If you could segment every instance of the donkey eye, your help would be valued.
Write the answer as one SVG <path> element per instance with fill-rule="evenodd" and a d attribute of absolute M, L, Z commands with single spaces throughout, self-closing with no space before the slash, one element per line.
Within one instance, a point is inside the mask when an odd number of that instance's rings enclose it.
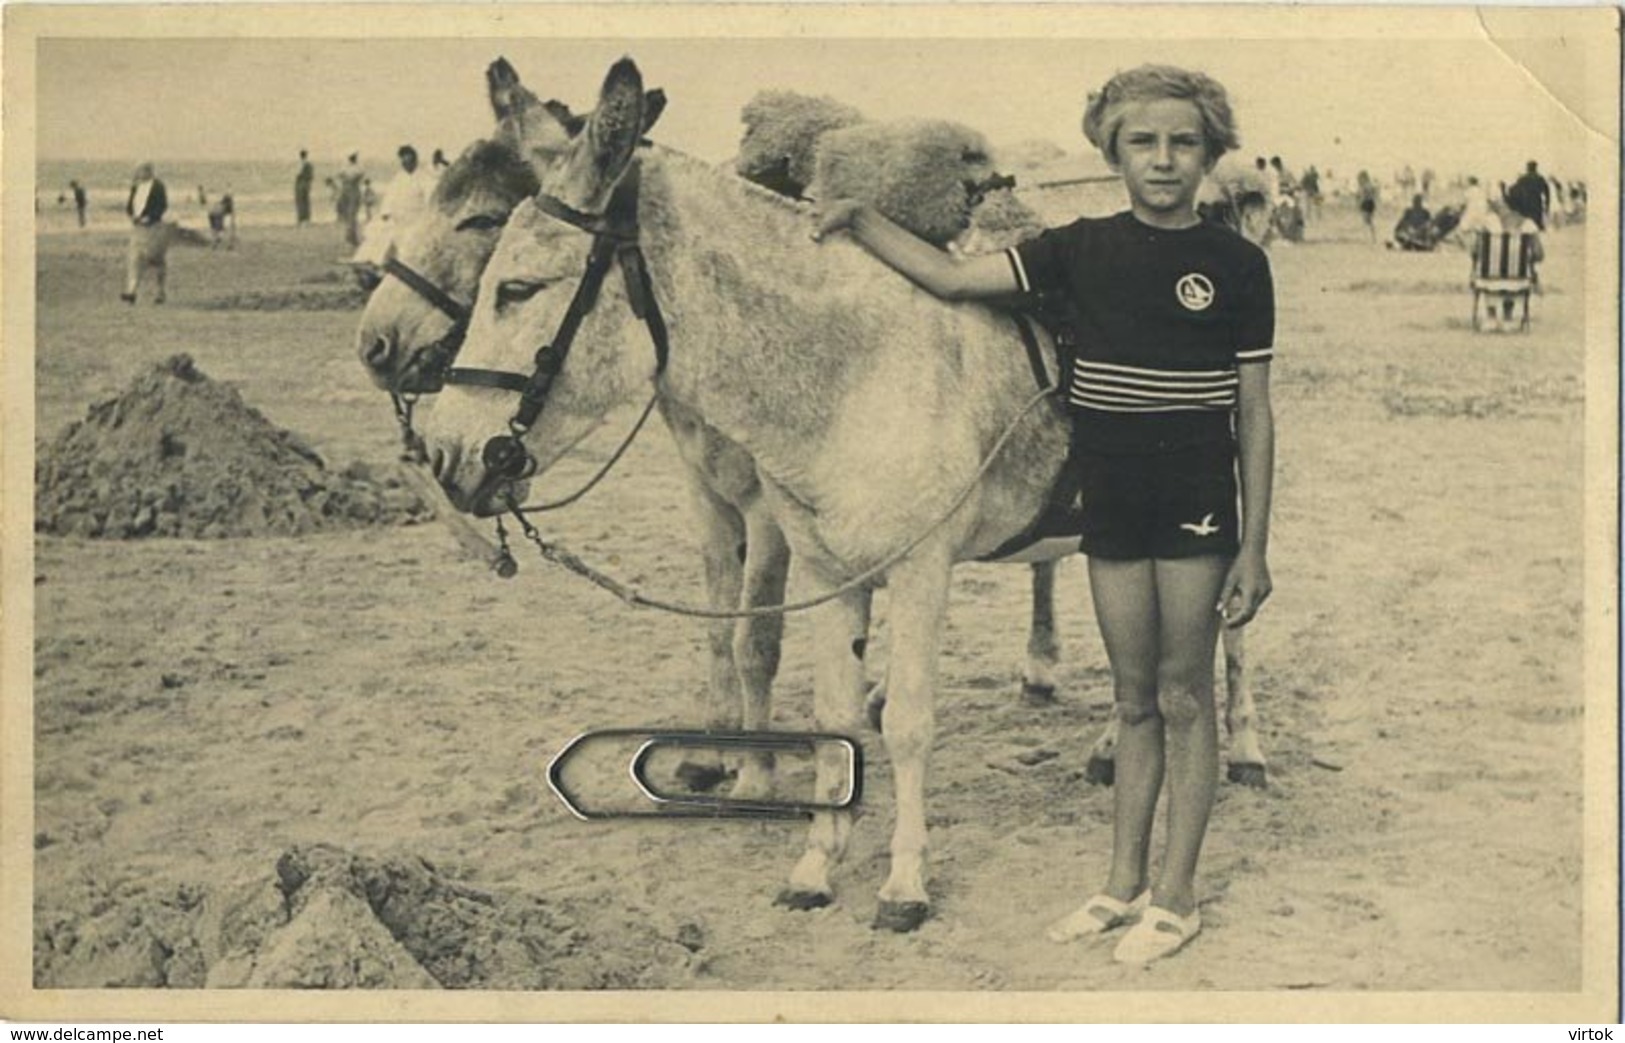
<path fill-rule="evenodd" d="M 553 280 L 529 280 L 512 279 L 499 282 L 496 293 L 496 304 L 498 308 L 530 299 L 550 285 Z"/>
<path fill-rule="evenodd" d="M 476 214 L 462 220 L 456 227 L 456 231 L 478 230 L 483 231 L 501 229 L 507 222 L 507 214 Z"/>

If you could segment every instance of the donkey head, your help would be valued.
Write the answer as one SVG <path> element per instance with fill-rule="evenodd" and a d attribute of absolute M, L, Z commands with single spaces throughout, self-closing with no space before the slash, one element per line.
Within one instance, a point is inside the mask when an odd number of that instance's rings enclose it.
<path fill-rule="evenodd" d="M 653 362 L 647 347 L 621 349 L 637 342 L 627 327 L 635 321 L 620 277 L 605 278 L 595 290 L 581 291 L 591 255 L 597 252 L 601 262 L 635 233 L 637 169 L 633 155 L 650 121 L 651 102 L 635 63 L 625 58 L 609 69 L 595 110 L 583 120 L 564 155 L 541 175 L 541 201 L 516 206 L 482 277 L 458 367 L 529 376 L 543 362 L 569 356 L 547 391 L 545 407 L 525 441 L 537 470 L 544 469 L 595 427 L 604 414 L 650 377 Z M 437 475 L 457 506 L 478 512 L 499 508 L 473 493 L 487 488 L 482 457 L 487 442 L 507 432 L 520 398 L 511 391 L 458 385 L 446 387 L 423 427 Z M 571 348 L 560 337 L 568 313 L 580 318 Z"/>
<path fill-rule="evenodd" d="M 514 206 L 537 191 L 541 176 L 569 154 L 574 138 L 583 131 L 588 119 L 573 115 L 562 102 L 538 100 L 507 61 L 499 58 L 486 72 L 488 94 L 496 124 L 492 137 L 472 144 L 442 175 L 424 212 L 399 233 L 389 260 L 404 266 L 467 311 L 485 265 Z M 375 385 L 407 393 L 433 389 L 432 371 L 442 367 L 459 345 L 463 326 L 444 306 L 400 279 L 385 279 L 370 299 L 358 333 L 358 352 Z M 646 128 L 664 106 L 664 96 L 657 90 L 650 93 Z"/>

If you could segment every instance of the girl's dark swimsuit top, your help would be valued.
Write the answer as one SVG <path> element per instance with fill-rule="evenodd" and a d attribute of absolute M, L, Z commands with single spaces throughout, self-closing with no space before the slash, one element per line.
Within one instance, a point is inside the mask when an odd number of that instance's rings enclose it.
<path fill-rule="evenodd" d="M 1261 248 L 1226 228 L 1205 224 L 1178 230 L 1154 229 L 1127 212 L 1103 219 L 1082 219 L 1005 251 L 1022 291 L 1066 304 L 1077 348 L 1068 393 L 1078 445 L 1100 453 L 1160 452 L 1228 441 L 1237 398 L 1238 365 L 1269 362 L 1273 354 L 1274 292 L 1267 256 Z"/>

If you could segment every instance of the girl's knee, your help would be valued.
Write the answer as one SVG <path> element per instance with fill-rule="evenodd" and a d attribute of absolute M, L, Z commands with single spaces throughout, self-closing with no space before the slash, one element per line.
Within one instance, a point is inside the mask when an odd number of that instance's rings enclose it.
<path fill-rule="evenodd" d="M 1171 725 L 1191 724 L 1213 715 L 1214 711 L 1212 687 L 1178 682 L 1170 682 L 1160 687 L 1156 699 L 1157 712 Z"/>

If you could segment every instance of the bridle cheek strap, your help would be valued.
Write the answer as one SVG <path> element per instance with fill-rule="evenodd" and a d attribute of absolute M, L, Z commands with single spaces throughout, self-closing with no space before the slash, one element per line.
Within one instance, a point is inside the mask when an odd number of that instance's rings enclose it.
<path fill-rule="evenodd" d="M 449 368 L 443 383 L 510 391 L 520 395 L 519 405 L 508 423 L 508 432 L 488 440 L 482 456 L 487 472 L 474 498 L 478 502 L 500 485 L 526 477 L 535 470 L 535 462 L 521 442 L 540 416 L 552 384 L 562 370 L 580 326 L 595 305 L 611 265 L 621 268 L 630 310 L 648 327 L 656 356 L 656 377 L 663 373 L 669 357 L 669 335 L 657 301 L 645 258 L 639 246 L 636 219 L 637 171 L 634 166 L 630 176 L 622 181 L 605 215 L 585 214 L 550 196 L 538 196 L 534 202 L 544 212 L 594 236 L 583 277 L 552 341 L 535 351 L 533 372 L 527 375 L 506 371 L 464 367 Z"/>

